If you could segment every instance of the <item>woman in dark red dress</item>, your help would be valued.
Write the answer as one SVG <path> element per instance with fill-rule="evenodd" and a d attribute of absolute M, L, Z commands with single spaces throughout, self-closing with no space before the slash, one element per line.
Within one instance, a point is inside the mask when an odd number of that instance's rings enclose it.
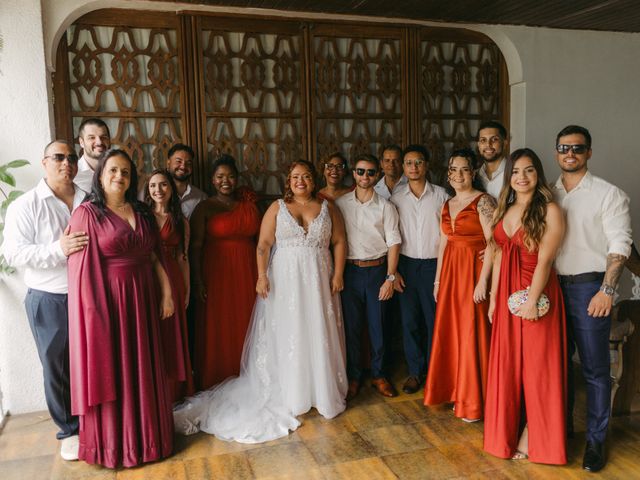
<path fill-rule="evenodd" d="M 437 301 L 435 327 L 429 371 L 425 385 L 424 405 L 434 405 L 453 401 L 455 415 L 467 422 L 473 422 L 482 418 L 484 411 L 490 338 L 491 331 L 488 316 L 487 288 L 491 273 L 492 248 L 487 246 L 487 241 L 491 236 L 491 226 L 495 202 L 491 196 L 481 191 L 482 187 L 475 177 L 480 165 L 474 152 L 468 149 L 461 149 L 453 152 L 448 164 L 448 192 L 454 196 L 443 205 L 441 217 L 441 236 L 433 295 Z M 483 250 L 488 261 L 483 262 L 479 256 Z"/>
<path fill-rule="evenodd" d="M 169 394 L 172 401 L 176 402 L 194 393 L 194 389 L 188 345 L 188 336 L 186 312 L 189 296 L 190 276 L 187 252 L 189 241 L 189 225 L 182 212 L 174 180 L 166 169 L 158 169 L 152 172 L 145 186 L 145 202 L 151 207 L 160 232 L 164 257 L 164 263 L 172 288 L 175 313 L 171 321 L 162 322 L 161 326 L 163 350 L 167 358 L 166 367 L 169 380 Z"/>
<path fill-rule="evenodd" d="M 257 236 L 260 226 L 260 215 L 257 207 L 255 194 L 247 188 L 237 188 L 238 172 L 234 158 L 224 155 L 214 163 L 212 182 L 216 192 L 213 196 L 198 205 L 191 218 L 192 237 L 191 244 L 191 265 L 194 282 L 193 288 L 199 303 L 196 307 L 194 370 L 198 389 L 206 389 L 230 376 L 238 374 L 244 341 L 251 315 L 256 293 L 257 269 L 255 253 Z"/>
<path fill-rule="evenodd" d="M 121 150 L 108 150 L 102 157 L 94 174 L 91 197 L 73 213 L 70 223 L 71 231 L 85 231 L 90 241 L 85 249 L 70 256 L 68 262 L 69 290 L 69 329 L 72 413 L 80 418 L 79 459 L 113 468 L 120 466 L 131 467 L 163 458 L 171 454 L 173 443 L 173 423 L 171 405 L 167 393 L 166 377 L 161 344 L 160 323 L 173 315 L 174 308 L 169 280 L 161 261 L 162 255 L 157 226 L 146 205 L 136 199 L 137 185 L 136 168 L 127 153 Z"/>
<path fill-rule="evenodd" d="M 493 321 L 489 366 L 484 431 L 484 449 L 495 456 L 518 459 L 528 457 L 533 463 L 566 464 L 566 334 L 564 305 L 558 280 L 552 265 L 564 235 L 564 220 L 560 208 L 553 202 L 540 161 L 534 151 L 525 148 L 514 151 L 504 167 L 508 180 L 502 190 L 494 218 L 494 239 L 498 249 L 494 262 L 489 314 Z M 512 293 L 529 288 L 528 299 L 515 310 L 515 315 L 508 309 L 508 298 Z M 538 315 L 537 303 L 543 293 L 549 298 L 550 308 L 546 314 Z"/>

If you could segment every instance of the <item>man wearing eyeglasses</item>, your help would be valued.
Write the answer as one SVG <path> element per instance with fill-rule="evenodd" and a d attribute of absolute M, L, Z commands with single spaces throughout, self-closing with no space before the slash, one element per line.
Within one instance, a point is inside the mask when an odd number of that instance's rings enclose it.
<path fill-rule="evenodd" d="M 508 138 L 506 129 L 501 123 L 491 120 L 482 123 L 478 129 L 477 140 L 477 147 L 479 155 L 483 160 L 483 164 L 478 173 L 478 177 L 483 185 L 487 193 L 498 199 L 501 190 L 504 182 L 505 154 L 508 155 Z"/>
<path fill-rule="evenodd" d="M 383 396 L 393 397 L 398 394 L 387 378 L 387 372 L 384 364 L 386 345 L 384 333 L 384 324 L 388 308 L 388 301 L 393 295 L 393 284 L 396 273 L 401 239 L 398 227 L 398 215 L 394 205 L 373 191 L 379 172 L 379 163 L 377 158 L 371 155 L 361 155 L 356 158 L 353 174 L 356 186 L 355 190 L 340 197 L 336 202 L 344 217 L 348 243 L 348 252 L 344 275 L 344 288 L 341 294 L 347 349 L 347 373 L 349 381 L 347 401 L 358 395 L 362 375 L 361 356 L 362 329 L 367 323 L 370 341 L 372 386 Z"/>
<path fill-rule="evenodd" d="M 380 162 L 382 171 L 384 174 L 376 184 L 374 188 L 377 194 L 388 201 L 394 191 L 407 183 L 407 180 L 403 173 L 402 162 L 402 149 L 397 145 L 393 144 L 383 147 L 382 158 Z"/>
<path fill-rule="evenodd" d="M 583 462 L 583 469 L 596 473 L 606 465 L 604 445 L 609 420 L 611 386 L 610 377 L 609 342 L 613 296 L 626 259 L 630 256 L 632 239 L 628 197 L 621 189 L 588 172 L 587 164 L 592 154 L 590 133 L 585 127 L 570 125 L 559 131 L 556 140 L 556 157 L 562 173 L 553 187 L 554 197 L 565 211 L 567 222 L 566 236 L 556 259 L 556 266 L 562 287 L 567 317 L 567 328 L 569 363 L 577 347 L 587 391 L 586 447 Z M 568 368 L 569 385 L 568 406 L 568 430 L 571 435 L 574 427 L 572 419 L 574 396 L 573 368 Z"/>
<path fill-rule="evenodd" d="M 86 247 L 88 239 L 85 232 L 69 233 L 68 223 L 72 212 L 83 200 L 86 193 L 72 183 L 78 168 L 78 157 L 71 143 L 64 140 L 57 140 L 46 146 L 42 163 L 46 175 L 36 186 L 15 200 L 7 210 L 2 251 L 8 263 L 18 268 L 24 267 L 24 281 L 28 288 L 24 304 L 43 369 L 45 397 L 52 418 L 60 430 L 56 435 L 61 442 L 61 457 L 66 460 L 76 460 L 78 449 L 78 418 L 71 415 L 70 404 L 67 299 L 67 256 Z"/>
<path fill-rule="evenodd" d="M 87 192 L 91 192 L 93 175 L 102 154 L 111 147 L 111 139 L 108 127 L 104 121 L 98 118 L 89 118 L 81 122 L 78 133 L 78 140 L 83 151 L 83 154 L 78 163 L 78 172 L 74 181 L 83 190 Z"/>
<path fill-rule="evenodd" d="M 414 393 L 420 389 L 426 377 L 434 328 L 435 312 L 435 300 L 433 294 L 440 234 L 440 212 L 444 203 L 449 197 L 443 188 L 429 183 L 426 178 L 428 169 L 429 151 L 421 145 L 408 145 L 403 152 L 403 167 L 408 183 L 393 193 L 391 201 L 398 209 L 402 242 L 398 271 L 393 287 L 400 293 L 399 297 L 405 358 L 408 366 L 409 374 L 402 388 L 405 393 Z"/>

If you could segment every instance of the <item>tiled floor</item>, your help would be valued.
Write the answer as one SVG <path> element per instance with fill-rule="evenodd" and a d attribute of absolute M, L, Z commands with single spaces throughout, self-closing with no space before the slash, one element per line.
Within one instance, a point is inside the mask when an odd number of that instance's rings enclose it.
<path fill-rule="evenodd" d="M 578 421 L 576 438 L 569 443 L 569 465 L 562 467 L 538 465 L 525 461 L 500 460 L 482 452 L 482 423 L 467 424 L 455 418 L 448 407 L 423 408 L 420 394 L 384 400 L 367 387 L 342 415 L 332 420 L 325 420 L 314 411 L 302 417 L 303 425 L 287 438 L 259 445 L 247 445 L 223 442 L 209 435 L 201 434 L 189 437 L 177 437 L 174 455 L 164 461 L 133 469 L 109 470 L 79 462 L 65 462 L 58 456 L 58 443 L 55 439 L 55 427 L 46 413 L 11 416 L 0 434 L 0 480 L 59 479 L 69 480 L 76 479 L 234 479 L 422 479 L 468 478 L 496 480 L 506 478 L 527 479 L 592 478 L 623 479 L 640 478 L 640 415 L 613 419 L 610 437 L 609 464 L 601 474 L 589 474 L 580 468 L 584 441 L 584 424 Z M 584 395 L 579 395 L 577 421 L 584 416 Z M 398 387 L 402 384 L 400 371 L 395 379 Z"/>

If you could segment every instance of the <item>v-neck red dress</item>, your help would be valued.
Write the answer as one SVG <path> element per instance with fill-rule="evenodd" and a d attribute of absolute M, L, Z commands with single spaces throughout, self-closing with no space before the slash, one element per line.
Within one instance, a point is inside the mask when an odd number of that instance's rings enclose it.
<path fill-rule="evenodd" d="M 108 209 L 102 214 L 95 205 L 87 202 L 75 209 L 70 221 L 71 232 L 86 231 L 90 241 L 83 250 L 70 256 L 68 260 L 69 295 L 69 340 L 72 414 L 79 416 L 79 460 L 114 468 L 121 466 L 130 467 L 164 458 L 171 454 L 173 445 L 173 429 L 172 406 L 167 393 L 165 358 L 161 344 L 160 323 L 160 304 L 160 286 L 153 268 L 152 255 L 162 258 L 159 233 L 155 220 L 135 213 L 136 226 L 133 230 L 129 223 Z"/>
<path fill-rule="evenodd" d="M 451 401 L 455 404 L 455 415 L 461 418 L 478 419 L 483 416 L 491 329 L 488 319 L 488 301 L 476 304 L 472 298 L 483 264 L 479 257 L 479 252 L 487 247 L 477 207 L 482 194 L 460 211 L 452 223 L 448 200 L 444 205 L 441 218 L 441 230 L 447 237 L 447 244 L 443 256 L 437 301 L 434 336 L 428 376 L 425 385 L 424 405 L 435 405 Z"/>
<path fill-rule="evenodd" d="M 550 311 L 536 321 L 526 320 L 511 314 L 508 308 L 507 299 L 512 293 L 530 286 L 538 258 L 538 251 L 531 252 L 523 245 L 523 229 L 518 229 L 511 238 L 505 233 L 502 221 L 494 228 L 494 238 L 502 253 L 499 282 L 497 289 L 490 354 L 484 427 L 484 450 L 498 457 L 510 458 L 515 454 L 523 424 L 528 424 L 528 455 L 530 461 L 549 464 L 566 464 L 566 393 L 567 367 L 565 311 L 560 287 L 555 270 L 551 271 L 547 284 L 543 290 L 550 300 Z"/>

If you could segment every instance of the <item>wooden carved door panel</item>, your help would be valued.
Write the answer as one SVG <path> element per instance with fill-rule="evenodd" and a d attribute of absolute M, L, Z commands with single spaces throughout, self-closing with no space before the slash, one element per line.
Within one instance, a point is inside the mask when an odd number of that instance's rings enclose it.
<path fill-rule="evenodd" d="M 273 195 L 282 193 L 287 169 L 291 161 L 306 157 L 306 132 L 304 96 L 305 84 L 303 57 L 303 33 L 298 24 L 282 25 L 246 22 L 241 30 L 237 23 L 231 28 L 225 28 L 221 19 L 204 17 L 199 35 L 202 47 L 204 122 L 209 163 L 221 153 L 231 153 L 236 159 L 244 182 L 250 184 L 259 193 Z"/>

